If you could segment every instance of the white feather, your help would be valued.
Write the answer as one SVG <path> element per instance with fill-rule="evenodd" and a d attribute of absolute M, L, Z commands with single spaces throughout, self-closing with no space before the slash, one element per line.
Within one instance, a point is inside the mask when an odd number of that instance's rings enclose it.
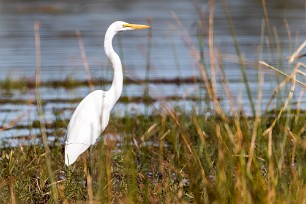
<path fill-rule="evenodd" d="M 111 86 L 108 91 L 97 90 L 92 92 L 83 99 L 77 107 L 70 121 L 67 129 L 65 151 L 65 164 L 68 166 L 74 163 L 80 154 L 81 154 L 92 145 L 96 142 L 97 139 L 106 127 L 109 121 L 110 111 L 120 97 L 122 91 L 123 81 L 122 67 L 120 58 L 113 49 L 112 42 L 113 37 L 120 31 L 149 28 L 149 26 L 131 24 L 121 21 L 117 21 L 110 25 L 105 34 L 104 45 L 105 52 L 112 64 L 114 70 L 113 81 Z"/>
<path fill-rule="evenodd" d="M 92 92 L 83 99 L 77 107 L 73 114 L 67 129 L 65 152 L 65 164 L 69 165 L 75 162 L 78 156 L 84 152 L 89 146 L 95 143 L 97 139 L 104 130 L 107 125 L 109 121 L 109 117 L 111 108 L 109 102 L 110 102 L 107 98 L 107 92 L 101 90 L 97 90 Z"/>

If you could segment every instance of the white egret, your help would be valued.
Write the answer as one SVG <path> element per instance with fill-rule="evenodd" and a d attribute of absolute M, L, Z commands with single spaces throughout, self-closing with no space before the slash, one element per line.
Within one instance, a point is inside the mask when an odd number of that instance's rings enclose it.
<path fill-rule="evenodd" d="M 108 91 L 98 90 L 93 91 L 82 100 L 74 112 L 68 125 L 65 146 L 65 164 L 68 166 L 74 163 L 80 154 L 90 147 L 89 146 L 94 144 L 109 122 L 110 111 L 121 95 L 123 83 L 123 77 L 121 60 L 113 48 L 112 43 L 113 38 L 119 31 L 135 30 L 149 28 L 150 26 L 145 25 L 131 24 L 121 21 L 116 21 L 110 25 L 105 34 L 104 46 L 105 52 L 113 67 L 114 71 L 112 85 Z"/>

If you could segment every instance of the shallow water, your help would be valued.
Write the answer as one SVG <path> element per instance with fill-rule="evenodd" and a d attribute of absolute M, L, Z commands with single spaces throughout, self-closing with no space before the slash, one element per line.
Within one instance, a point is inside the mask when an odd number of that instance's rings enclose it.
<path fill-rule="evenodd" d="M 98 1 L 94 0 L 66 2 L 56 1 L 10 1 L 0 0 L 0 81 L 10 77 L 16 79 L 24 77 L 34 79 L 35 71 L 35 47 L 33 26 L 35 21 L 40 21 L 41 47 L 41 58 L 42 64 L 41 77 L 43 81 L 64 80 L 69 77 L 78 80 L 86 80 L 86 74 L 84 70 L 77 38 L 75 32 L 80 31 L 82 36 L 92 76 L 99 79 L 112 79 L 112 70 L 104 54 L 103 41 L 105 31 L 111 22 L 118 20 L 122 20 L 133 23 L 148 24 L 147 19 L 152 18 L 152 48 L 148 47 L 148 31 L 126 32 L 119 35 L 114 41 L 114 46 L 121 57 L 126 78 L 135 79 L 146 79 L 147 74 L 151 79 L 167 79 L 193 77 L 200 78 L 200 74 L 181 36 L 181 32 L 172 13 L 176 13 L 198 49 L 199 45 L 197 36 L 199 15 L 196 8 L 201 9 L 205 16 L 204 47 L 205 59 L 209 68 L 209 51 L 207 47 L 207 32 L 209 5 L 202 2 L 198 4 L 187 1 L 139 1 L 135 0 L 123 1 Z M 288 73 L 292 70 L 287 65 L 286 58 L 304 40 L 305 32 L 305 4 L 301 1 L 274 1 L 268 3 L 268 11 L 271 25 L 277 30 L 283 59 L 279 60 L 277 49 L 274 49 L 274 56 L 264 48 L 263 56 L 264 60 Z M 239 65 L 233 61 L 237 62 L 236 54 L 232 37 L 224 10 L 223 1 L 216 1 L 215 7 L 214 30 L 215 51 L 220 50 L 224 57 L 225 71 L 229 85 L 238 108 L 242 107 L 247 114 L 252 114 L 243 82 Z M 260 44 L 263 15 L 262 7 L 259 1 L 234 0 L 228 2 L 235 27 L 236 36 L 243 56 L 250 62 L 256 62 L 258 58 L 258 48 Z M 196 106 L 199 112 L 205 110 L 204 98 L 207 91 L 199 84 L 149 84 L 149 94 L 155 98 L 164 97 L 176 95 L 182 97 L 182 101 L 169 101 L 171 107 L 176 106 L 181 106 L 188 110 Z M 6 124 L 21 114 L 28 113 L 18 124 L 27 124 L 32 120 L 37 120 L 36 105 L 11 103 L 1 103 L 0 125 Z M 89 87 L 80 87 L 73 89 L 41 87 L 42 100 L 57 99 L 72 99 L 85 97 L 90 91 Z M 162 103 L 156 102 L 146 107 L 144 103 L 117 104 L 112 112 L 117 115 L 134 114 L 156 111 L 160 109 Z M 45 105 L 44 109 L 47 122 L 51 122 L 55 119 L 54 110 L 62 110 L 62 118 L 69 118 L 77 103 L 52 102 Z M 263 110 L 277 84 L 275 75 L 270 71 L 265 71 L 262 106 Z M 35 91 L 33 89 L 24 91 L 14 90 L 7 96 L 4 90 L 0 90 L 1 99 L 24 100 L 35 100 Z M 123 96 L 134 97 L 144 96 L 145 84 L 129 84 L 124 87 Z M 255 104 L 258 92 L 257 70 L 247 67 L 247 74 Z M 231 110 L 219 78 L 216 86 L 218 98 L 224 99 L 221 103 L 225 110 Z M 27 135 L 26 130 L 12 130 L 0 132 L 0 138 L 22 135 Z M 203 99 L 201 103 L 184 99 L 184 97 L 198 95 Z M 301 90 L 298 86 L 294 99 L 296 101 Z M 110 85 L 100 85 L 97 89 L 107 89 Z M 290 31 L 289 35 L 286 26 L 287 21 Z M 149 65 L 150 70 L 148 74 L 146 69 Z M 305 109 L 305 102 L 300 106 Z M 151 55 L 147 59 L 148 51 Z M 269 40 L 266 36 L 265 43 Z M 301 101 L 306 101 L 304 96 Z"/>

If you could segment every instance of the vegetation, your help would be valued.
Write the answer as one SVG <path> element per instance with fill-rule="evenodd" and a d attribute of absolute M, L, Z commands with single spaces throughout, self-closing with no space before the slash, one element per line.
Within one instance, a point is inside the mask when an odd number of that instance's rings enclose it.
<path fill-rule="evenodd" d="M 296 115 L 285 114 L 274 127 L 272 139 L 263 133 L 273 121 L 275 115 L 279 111 L 272 112 L 259 118 L 247 117 L 242 114 L 237 118 L 229 117 L 224 120 L 216 115 L 206 115 L 188 114 L 178 111 L 162 115 L 116 118 L 112 117 L 110 124 L 103 135 L 114 135 L 114 138 L 107 138 L 101 141 L 69 168 L 65 167 L 63 158 L 64 146 L 56 139 L 50 146 L 53 175 L 56 181 L 51 184 L 48 173 L 44 148 L 39 145 L 20 146 L 15 148 L 10 147 L 2 149 L 0 157 L 0 172 L 1 184 L 0 199 L 3 204 L 9 201 L 32 203 L 41 203 L 50 202 L 52 185 L 57 187 L 58 199 L 62 202 L 72 202 L 88 200 L 118 203 L 123 202 L 177 203 L 182 202 L 232 202 L 255 203 L 303 201 L 306 192 L 304 187 L 306 176 L 304 129 L 305 114 L 301 114 L 299 120 L 295 120 Z"/>

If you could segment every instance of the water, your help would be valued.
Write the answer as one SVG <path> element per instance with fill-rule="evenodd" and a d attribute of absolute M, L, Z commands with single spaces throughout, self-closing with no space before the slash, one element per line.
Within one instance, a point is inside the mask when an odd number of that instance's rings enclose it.
<path fill-rule="evenodd" d="M 181 36 L 181 32 L 172 13 L 177 15 L 199 49 L 199 43 L 197 38 L 199 17 L 196 8 L 201 9 L 205 15 L 204 50 L 206 62 L 209 63 L 209 51 L 206 45 L 209 6 L 207 2 L 195 3 L 188 1 L 141 1 L 135 0 L 123 1 L 98 1 L 94 0 L 66 2 L 56 1 L 10 1 L 0 0 L 0 81 L 4 80 L 8 77 L 15 79 L 24 78 L 35 78 L 35 46 L 33 26 L 35 21 L 40 21 L 42 71 L 41 76 L 43 81 L 65 80 L 70 77 L 76 80 L 86 80 L 86 74 L 81 57 L 78 41 L 75 32 L 80 31 L 85 48 L 92 75 L 95 79 L 111 80 L 112 76 L 112 70 L 104 54 L 103 45 L 104 34 L 108 26 L 115 20 L 122 20 L 132 23 L 147 24 L 147 19 L 152 18 L 152 46 L 150 52 L 150 79 L 166 79 L 194 77 L 201 78 L 200 73 Z M 289 56 L 296 47 L 304 40 L 305 32 L 305 5 L 303 1 L 275 1 L 267 3 L 271 26 L 277 30 L 281 47 L 281 53 L 284 57 Z M 222 1 L 216 1 L 215 7 L 214 30 L 214 36 L 215 50 L 219 50 L 224 55 L 225 71 L 234 100 L 243 108 L 247 114 L 252 114 L 243 82 L 240 69 L 231 56 L 236 56 L 234 45 L 228 22 L 226 18 Z M 228 2 L 241 52 L 248 61 L 253 62 L 257 61 L 257 55 L 261 37 L 261 26 L 263 19 L 262 7 L 259 1 L 234 0 Z M 114 47 L 120 55 L 124 66 L 124 74 L 126 78 L 135 79 L 145 79 L 147 74 L 148 30 L 133 32 L 124 32 L 114 39 Z M 153 98 L 167 97 L 175 95 L 181 97 L 192 96 L 201 94 L 203 100 L 207 91 L 199 84 L 149 84 L 149 93 Z M 1 103 L 0 112 L 0 118 L 1 124 L 5 124 L 22 114 L 27 114 L 18 124 L 26 125 L 32 120 L 37 120 L 36 106 L 32 104 L 17 104 L 11 103 Z M 89 87 L 81 87 L 69 90 L 62 88 L 41 87 L 42 100 L 57 99 L 72 99 L 85 97 L 90 91 Z M 149 113 L 155 110 L 159 110 L 161 105 L 158 101 L 147 107 L 143 103 L 117 104 L 112 112 L 118 115 L 143 113 L 148 109 Z M 54 111 L 62 110 L 61 118 L 69 118 L 77 103 L 55 102 L 47 103 L 44 109 L 47 122 L 52 122 L 55 118 Z M 7 99 L 35 101 L 35 90 L 14 90 L 7 96 L 4 90 L 0 90 L 2 100 Z M 275 74 L 265 71 L 265 79 L 262 104 L 266 104 L 273 90 L 277 86 Z M 275 48 L 275 57 L 265 49 L 263 59 L 288 73 L 292 70 L 284 59 L 278 62 L 278 54 Z M 205 111 L 205 103 L 188 100 L 169 101 L 170 107 L 179 106 L 189 110 L 193 107 L 197 107 L 199 112 Z M 143 95 L 146 87 L 142 84 L 129 84 L 124 87 L 123 96 L 134 97 L 139 97 Z M 256 102 L 258 90 L 257 70 L 247 67 L 247 76 L 249 80 L 253 98 Z M 30 135 L 27 129 L 19 130 L 11 129 L 0 133 L 0 138 L 7 138 L 20 135 Z M 226 110 L 231 110 L 222 86 L 219 82 L 216 87 L 218 97 L 225 100 L 220 102 Z M 109 83 L 95 87 L 99 89 L 108 89 Z M 285 21 L 289 26 L 291 38 L 289 39 Z M 297 87 L 295 100 L 302 89 Z M 301 108 L 306 108 L 303 102 Z M 265 38 L 265 43 L 270 39 Z"/>

